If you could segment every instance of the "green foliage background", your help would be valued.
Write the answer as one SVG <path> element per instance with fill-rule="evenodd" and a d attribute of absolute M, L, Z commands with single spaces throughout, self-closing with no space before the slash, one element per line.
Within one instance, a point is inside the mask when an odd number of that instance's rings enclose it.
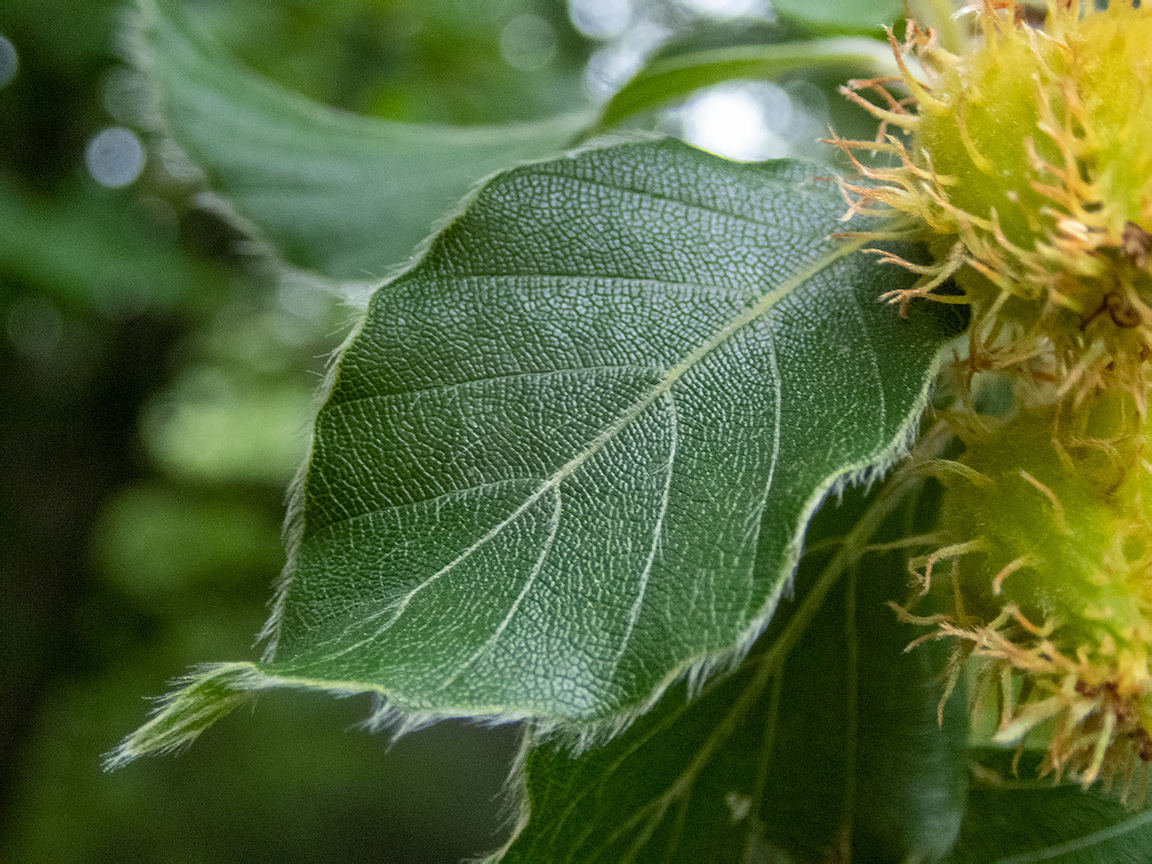
<path fill-rule="evenodd" d="M 8 0 L 0 5 L 0 34 L 16 48 L 19 69 L 0 99 L 0 657 L 0 860 L 27 860 L 453 860 L 499 844 L 506 831 L 500 797 L 517 731 L 444 724 L 389 744 L 354 727 L 370 712 L 366 701 L 269 693 L 251 716 L 235 716 L 179 760 L 148 760 L 110 776 L 100 770 L 99 756 L 144 716 L 142 694 L 162 692 L 174 672 L 208 660 L 251 654 L 251 640 L 266 618 L 265 599 L 283 561 L 280 533 L 285 488 L 300 461 L 322 371 L 357 314 L 307 279 L 284 282 L 238 231 L 199 204 L 200 183 L 153 145 L 142 177 L 123 189 L 102 188 L 85 170 L 84 147 L 101 128 L 126 125 L 147 141 L 141 79 L 124 63 L 125 5 L 114 0 Z M 362 114 L 407 122 L 461 124 L 514 122 L 586 107 L 580 77 L 597 44 L 573 28 L 562 0 L 265 0 L 249 3 L 203 0 L 187 6 L 250 67 L 311 99 Z M 527 12 L 547 20 L 556 38 L 556 53 L 546 69 L 526 73 L 501 59 L 500 36 L 506 22 Z M 667 27 L 671 50 L 732 43 L 746 28 L 715 28 L 672 0 L 633 5 Z"/>

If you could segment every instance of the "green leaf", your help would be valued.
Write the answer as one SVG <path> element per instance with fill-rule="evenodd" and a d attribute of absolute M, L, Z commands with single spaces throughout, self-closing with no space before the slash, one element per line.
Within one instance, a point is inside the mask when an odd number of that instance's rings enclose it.
<path fill-rule="evenodd" d="M 788 587 L 809 517 L 829 490 L 849 479 L 871 476 L 894 459 L 915 431 L 941 347 L 963 324 L 946 307 L 928 303 L 905 319 L 876 299 L 882 291 L 910 284 L 915 275 L 856 252 L 865 241 L 830 238 L 844 206 L 835 183 L 801 162 L 737 165 L 669 140 L 615 146 L 508 171 L 489 183 L 410 271 L 375 293 L 364 321 L 344 350 L 316 426 L 310 465 L 301 489 L 291 560 L 271 627 L 275 655 L 235 686 L 295 686 L 379 693 L 404 724 L 466 714 L 500 720 L 531 717 L 605 734 L 648 707 L 675 678 L 726 664 L 759 634 Z M 124 758 L 150 747 L 146 736 L 125 743 Z"/>
<path fill-rule="evenodd" d="M 162 231 L 139 211 L 125 206 L 122 198 L 105 190 L 93 192 L 78 185 L 54 196 L 29 195 L 0 176 L 0 280 L 0 300 L 19 281 L 35 286 L 54 300 L 73 307 L 104 312 L 154 310 L 195 307 L 207 301 L 205 284 L 227 289 L 230 276 L 221 268 L 181 254 L 163 239 Z"/>
<path fill-rule="evenodd" d="M 206 175 L 210 188 L 225 198 L 225 209 L 250 232 L 267 240 L 288 263 L 335 280 L 377 280 L 404 259 L 478 179 L 518 161 L 543 156 L 567 146 L 590 119 L 584 115 L 570 115 L 538 123 L 495 127 L 454 128 L 398 123 L 352 115 L 311 102 L 238 65 L 220 47 L 198 31 L 176 4 L 165 0 L 139 0 L 136 57 L 153 86 L 162 128 Z"/>
<path fill-rule="evenodd" d="M 846 540 L 831 550 L 805 556 L 797 575 L 799 601 L 783 608 L 735 676 L 710 684 L 702 696 L 689 702 L 685 685 L 676 687 L 623 735 L 600 749 L 574 756 L 549 743 L 528 754 L 521 830 L 506 853 L 505 861 L 772 861 L 769 851 L 783 852 L 794 862 L 937 860 L 947 853 L 959 830 L 966 784 L 966 717 L 961 693 L 949 701 L 943 729 L 937 724 L 941 669 L 948 647 L 936 642 L 908 654 L 903 649 L 919 632 L 900 622 L 884 602 L 906 592 L 906 560 L 899 552 L 859 558 L 864 541 L 903 491 L 905 484 L 876 495 L 860 523 L 858 495 L 841 508 L 826 506 L 813 524 L 813 541 L 849 529 Z"/>
<path fill-rule="evenodd" d="M 702 87 L 740 78 L 775 80 L 793 71 L 826 69 L 841 73 L 843 78 L 864 74 L 896 74 L 891 50 L 884 44 L 872 39 L 844 37 L 772 44 L 736 45 L 659 57 L 644 67 L 617 92 L 602 109 L 598 128 L 607 129 L 640 112 L 668 105 Z"/>
<path fill-rule="evenodd" d="M 1078 785 L 1054 784 L 1050 778 L 1035 780 L 1012 779 L 1011 753 L 999 753 L 996 762 L 1004 781 L 972 787 L 959 841 L 949 861 L 958 864 L 1034 864 L 1038 862 L 1059 862 L 1063 864 L 1144 864 L 1152 859 L 1152 810 L 1132 808 L 1119 800 L 1123 782 L 1107 794 L 1099 783 L 1086 791 Z M 1137 768 L 1129 797 L 1135 800 L 1144 798 L 1140 791 L 1147 778 L 1143 768 Z M 1036 766 L 1026 758 L 1019 770 L 1020 777 L 1035 776 Z"/>
<path fill-rule="evenodd" d="M 804 21 L 846 30 L 877 30 L 882 25 L 891 25 L 904 11 L 905 5 L 903 0 L 774 0 L 773 9 L 778 13 L 791 16 Z"/>

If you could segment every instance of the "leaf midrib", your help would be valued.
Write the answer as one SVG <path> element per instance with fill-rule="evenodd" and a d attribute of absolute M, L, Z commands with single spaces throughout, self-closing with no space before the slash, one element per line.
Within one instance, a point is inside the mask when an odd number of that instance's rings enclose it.
<path fill-rule="evenodd" d="M 541 487 L 540 494 L 547 488 L 558 485 L 602 449 L 658 399 L 671 391 L 678 380 L 698 365 L 707 356 L 753 322 L 769 312 L 782 298 L 789 295 L 801 285 L 840 259 L 858 250 L 868 240 L 855 239 L 828 252 L 809 267 L 801 269 L 798 273 L 761 297 L 678 364 L 668 370 L 661 381 L 619 415 L 616 421 L 606 428 L 590 442 L 584 450 L 555 472 Z"/>

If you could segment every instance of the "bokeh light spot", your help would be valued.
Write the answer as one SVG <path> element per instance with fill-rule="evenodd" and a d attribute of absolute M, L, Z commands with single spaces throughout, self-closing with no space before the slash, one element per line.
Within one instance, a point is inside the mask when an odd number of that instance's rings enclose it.
<path fill-rule="evenodd" d="M 732 18 L 758 16 L 764 16 L 769 12 L 770 4 L 764 0 L 680 0 L 683 4 L 701 14 L 716 18 Z"/>
<path fill-rule="evenodd" d="M 594 101 L 604 101 L 623 84 L 640 66 L 643 55 L 637 51 L 621 50 L 618 45 L 600 49 L 594 53 L 586 65 L 584 73 L 584 89 Z"/>
<path fill-rule="evenodd" d="M 632 16 L 632 3 L 628 0 L 569 0 L 569 16 L 574 26 L 588 37 L 596 39 L 610 39 L 620 36 L 626 29 Z"/>
<path fill-rule="evenodd" d="M 14 79 L 17 73 L 19 63 L 17 51 L 12 43 L 0 33 L 0 88 L 4 87 Z"/>
<path fill-rule="evenodd" d="M 790 124 L 792 113 L 791 99 L 780 87 L 762 82 L 733 82 L 706 89 L 695 96 L 682 108 L 681 119 L 685 139 L 703 149 L 732 159 L 756 161 L 789 155 L 789 144 L 784 136 Z"/>
<path fill-rule="evenodd" d="M 502 57 L 511 67 L 524 71 L 536 71 L 544 68 L 553 60 L 557 49 L 556 35 L 550 23 L 538 15 L 527 13 L 518 16 L 510 20 L 501 31 L 500 46 Z"/>
<path fill-rule="evenodd" d="M 89 142 L 85 152 L 86 165 L 93 178 L 102 185 L 113 188 L 125 186 L 137 179 L 143 169 L 145 160 L 143 147 L 137 136 L 129 130 L 119 127 L 110 127 L 96 134 Z"/>
<path fill-rule="evenodd" d="M 623 85 L 643 64 L 646 57 L 667 40 L 670 34 L 660 22 L 644 18 L 638 18 L 630 24 L 621 38 L 608 42 L 591 56 L 585 67 L 583 80 L 585 93 L 595 102 L 603 101 Z"/>

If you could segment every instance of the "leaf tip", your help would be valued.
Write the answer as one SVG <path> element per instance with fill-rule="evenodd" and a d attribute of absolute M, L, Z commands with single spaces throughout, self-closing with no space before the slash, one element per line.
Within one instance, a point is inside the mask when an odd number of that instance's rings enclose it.
<path fill-rule="evenodd" d="M 260 674 L 251 662 L 213 664 L 203 667 L 177 682 L 180 687 L 161 699 L 150 719 L 102 758 L 105 771 L 117 770 L 141 756 L 173 753 L 188 746 L 212 724 L 254 696 L 253 677 Z"/>

